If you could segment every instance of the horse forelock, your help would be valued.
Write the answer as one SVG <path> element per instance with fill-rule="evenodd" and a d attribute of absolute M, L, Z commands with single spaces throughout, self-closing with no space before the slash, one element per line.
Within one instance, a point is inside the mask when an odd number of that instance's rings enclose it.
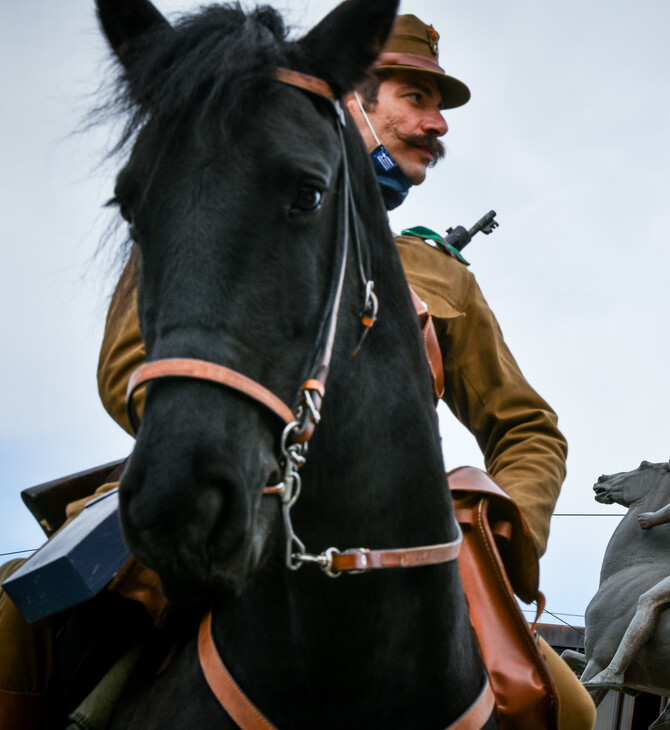
<path fill-rule="evenodd" d="M 186 125 L 203 121 L 214 116 L 221 127 L 233 130 L 251 113 L 270 81 L 268 67 L 288 61 L 293 48 L 287 41 L 288 30 L 279 12 L 266 5 L 246 13 L 239 2 L 203 7 L 200 12 L 183 16 L 172 25 L 162 24 L 148 31 L 134 42 L 130 60 L 123 65 L 117 61 L 116 73 L 99 91 L 99 102 L 89 113 L 84 128 L 119 120 L 120 132 L 108 154 L 109 158 L 128 157 L 150 119 L 158 132 L 144 148 L 150 153 L 143 167 L 143 184 L 146 191 L 151 180 L 152 172 Z M 122 278 L 126 293 L 131 295 L 137 283 L 137 263 L 127 265 Z M 114 261 L 115 265 L 124 266 L 131 256 L 132 240 L 125 236 Z M 98 246 L 101 252 L 109 243 L 119 241 L 114 223 Z M 113 197 L 109 205 L 119 202 Z"/>
<path fill-rule="evenodd" d="M 235 127 L 253 108 L 254 102 L 270 82 L 268 68 L 289 61 L 292 47 L 287 41 L 287 29 L 280 14 L 268 6 L 261 6 L 247 14 L 238 2 L 210 6 L 176 20 L 172 26 L 162 25 L 148 31 L 133 43 L 132 50 L 119 70 L 108 100 L 99 110 L 101 117 L 118 116 L 124 118 L 123 130 L 113 152 L 124 150 L 150 118 L 154 119 L 163 132 L 164 146 L 168 145 L 183 116 L 193 117 L 193 110 L 198 108 L 198 117 L 203 118 L 214 113 L 222 127 Z"/>

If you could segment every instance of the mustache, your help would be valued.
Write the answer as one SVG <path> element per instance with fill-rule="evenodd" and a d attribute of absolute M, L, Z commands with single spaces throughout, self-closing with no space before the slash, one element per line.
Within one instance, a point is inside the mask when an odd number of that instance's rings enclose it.
<path fill-rule="evenodd" d="M 397 131 L 396 134 L 400 140 L 409 145 L 421 148 L 426 149 L 432 154 L 433 158 L 428 166 L 431 167 L 435 166 L 446 154 L 446 149 L 443 143 L 436 137 L 430 134 L 421 135 L 417 134 L 399 134 Z"/>

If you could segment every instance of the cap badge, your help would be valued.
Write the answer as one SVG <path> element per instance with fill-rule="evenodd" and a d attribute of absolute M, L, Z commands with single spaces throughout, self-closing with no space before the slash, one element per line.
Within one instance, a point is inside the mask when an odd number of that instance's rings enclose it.
<path fill-rule="evenodd" d="M 439 35 L 435 29 L 431 25 L 428 30 L 430 46 L 432 53 L 437 56 L 438 50 L 438 45 Z"/>

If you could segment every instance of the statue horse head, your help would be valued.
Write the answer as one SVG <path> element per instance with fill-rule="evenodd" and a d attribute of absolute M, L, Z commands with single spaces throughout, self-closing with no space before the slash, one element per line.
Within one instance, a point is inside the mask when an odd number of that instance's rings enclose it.
<path fill-rule="evenodd" d="M 478 698 L 482 726 L 495 727 L 481 662 L 472 636 L 456 563 L 459 530 L 446 484 L 428 364 L 418 323 L 365 145 L 338 100 L 364 77 L 391 29 L 398 0 L 346 0 L 300 40 L 289 41 L 280 15 L 266 6 L 245 14 L 237 4 L 212 6 L 171 26 L 148 0 L 97 0 L 102 27 L 121 65 L 119 106 L 130 114 L 126 137 L 133 140 L 130 155 L 117 180 L 115 200 L 130 226 L 137 253 L 138 314 L 148 362 L 131 381 L 130 390 L 146 385 L 146 399 L 132 456 L 120 485 L 120 510 L 125 537 L 132 552 L 160 576 L 165 593 L 173 603 L 206 598 L 213 607 L 213 638 L 224 650 L 239 686 L 253 688 L 255 702 L 283 728 L 420 728 L 457 719 Z M 203 683 L 193 637 L 162 674 L 150 673 L 114 727 L 159 727 L 167 712 L 170 727 L 232 727 Z M 332 582 L 312 562 L 331 576 L 391 565 L 423 565 Z M 176 681 L 194 702 L 179 707 L 172 696 Z"/>
<path fill-rule="evenodd" d="M 670 462 L 651 463 L 643 460 L 637 469 L 626 472 L 621 472 L 609 475 L 601 475 L 593 487 L 596 501 L 606 505 L 616 503 L 626 507 L 630 507 L 646 498 L 653 499 L 658 488 L 663 485 L 664 481 L 668 479 L 667 490 L 661 497 L 670 502 Z"/>

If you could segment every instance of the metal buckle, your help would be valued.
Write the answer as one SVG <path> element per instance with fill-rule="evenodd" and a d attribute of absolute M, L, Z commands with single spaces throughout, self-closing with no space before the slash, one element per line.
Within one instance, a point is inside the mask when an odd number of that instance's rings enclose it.
<path fill-rule="evenodd" d="M 318 562 L 325 574 L 332 578 L 337 578 L 344 572 L 351 575 L 367 573 L 371 569 L 368 563 L 368 553 L 370 552 L 368 548 L 352 548 L 342 551 L 334 547 L 326 549 L 319 557 L 324 559 L 313 562 Z M 356 552 L 362 556 L 363 567 L 361 569 L 342 571 L 332 569 L 334 555 L 339 554 L 355 554 Z"/>

